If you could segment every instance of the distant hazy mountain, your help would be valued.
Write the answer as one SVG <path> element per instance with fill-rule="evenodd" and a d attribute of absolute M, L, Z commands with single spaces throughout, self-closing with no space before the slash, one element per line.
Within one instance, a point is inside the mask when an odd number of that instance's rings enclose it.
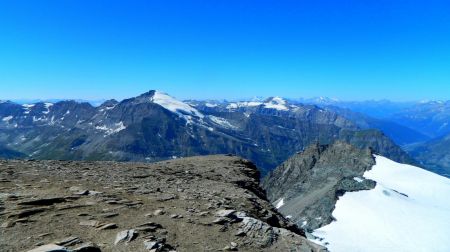
<path fill-rule="evenodd" d="M 47 99 L 41 100 L 43 99 L 13 99 L 9 101 L 19 104 L 28 104 L 41 103 L 39 102 L 46 103 L 55 103 L 68 100 L 69 99 Z M 94 99 L 90 100 L 84 99 L 72 99 L 75 101 L 81 103 L 89 103 L 94 106 L 98 106 L 105 102 L 105 99 Z M 5 102 L 7 101 L 2 101 Z"/>
<path fill-rule="evenodd" d="M 369 116 L 359 112 L 355 112 L 349 109 L 332 106 L 327 106 L 326 108 L 334 111 L 343 117 L 351 121 L 356 124 L 359 128 L 364 129 L 377 129 L 382 131 L 396 143 L 401 146 L 414 143 L 425 141 L 430 139 L 428 136 L 410 128 L 401 124 L 388 119 L 380 119 Z"/>
<path fill-rule="evenodd" d="M 450 133 L 450 101 L 429 101 L 407 102 L 393 102 L 388 100 L 372 101 L 342 101 L 335 99 L 321 97 L 310 99 L 296 99 L 295 101 L 301 102 L 307 104 L 313 104 L 324 107 L 336 107 L 350 110 L 353 112 L 358 112 L 375 119 L 380 119 L 386 122 L 389 121 L 407 127 L 412 130 L 425 136 L 429 139 L 441 136 Z M 404 143 L 412 142 L 408 140 Z"/>
<path fill-rule="evenodd" d="M 409 156 L 380 131 L 372 129 L 361 130 L 356 124 L 335 112 L 312 105 L 293 104 L 277 96 L 261 101 L 212 103 L 208 102 L 184 102 L 177 100 L 162 92 L 151 91 L 141 95 L 118 102 L 114 100 L 105 101 L 101 106 L 95 107 L 88 103 L 81 103 L 73 101 L 63 101 L 52 103 L 19 104 L 6 102 L 0 104 L 0 144 L 11 150 L 26 154 L 29 158 L 42 159 L 61 159 L 154 161 L 196 155 L 230 153 L 242 156 L 253 161 L 264 171 L 272 169 L 296 152 L 315 142 L 330 143 L 336 140 L 346 141 L 362 148 L 371 147 L 378 153 L 402 162 L 412 162 Z"/>
<path fill-rule="evenodd" d="M 429 102 L 419 103 L 413 106 L 399 112 L 395 114 L 390 118 L 391 120 L 406 126 L 433 138 L 443 136 L 450 133 L 450 101 L 445 102 L 439 101 L 435 101 L 433 102 Z"/>
<path fill-rule="evenodd" d="M 420 162 L 425 166 L 429 168 L 430 170 L 448 177 L 450 177 L 450 134 L 424 143 L 421 143 L 411 147 L 410 153 Z"/>
<path fill-rule="evenodd" d="M 317 98 L 305 99 L 303 98 L 293 100 L 299 102 L 306 104 L 314 104 L 320 106 L 334 106 L 349 109 L 355 112 L 359 112 L 371 117 L 381 119 L 388 118 L 395 114 L 400 112 L 416 104 L 418 102 L 395 102 L 387 100 L 379 100 L 357 101 L 342 101 L 337 99 L 333 99 L 325 97 L 319 97 Z"/>

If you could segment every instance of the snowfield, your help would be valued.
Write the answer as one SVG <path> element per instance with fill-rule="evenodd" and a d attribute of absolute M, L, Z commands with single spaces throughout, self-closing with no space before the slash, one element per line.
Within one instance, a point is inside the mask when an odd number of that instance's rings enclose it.
<path fill-rule="evenodd" d="M 376 156 L 376 163 L 370 171 L 365 172 L 364 177 L 378 182 L 376 187 L 371 190 L 345 193 L 337 202 L 333 215 L 336 220 L 330 224 L 314 231 L 313 235 L 317 237 L 314 241 L 325 246 L 332 252 L 362 251 L 366 252 L 377 251 L 416 252 L 421 251 L 446 252 L 450 251 L 450 179 L 438 175 L 413 166 L 397 163 L 381 156 Z"/>
<path fill-rule="evenodd" d="M 155 93 L 153 97 L 152 98 L 152 102 L 158 104 L 168 110 L 177 114 L 182 117 L 186 116 L 187 115 L 195 116 L 201 118 L 205 116 L 202 114 L 197 110 L 189 105 L 174 98 L 170 96 L 165 93 L 157 91 L 155 91 Z"/>
<path fill-rule="evenodd" d="M 264 102 L 264 107 L 278 110 L 289 110 L 286 106 L 286 102 L 283 98 L 279 97 L 272 97 L 271 100 L 265 103 Z"/>

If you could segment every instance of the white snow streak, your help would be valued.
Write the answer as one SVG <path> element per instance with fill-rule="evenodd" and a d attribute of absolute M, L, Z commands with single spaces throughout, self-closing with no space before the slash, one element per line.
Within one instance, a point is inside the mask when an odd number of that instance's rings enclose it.
<path fill-rule="evenodd" d="M 14 117 L 12 116 L 6 116 L 8 117 L 4 117 L 2 120 L 2 121 L 7 122 L 8 122 Z"/>
<path fill-rule="evenodd" d="M 278 209 L 281 208 L 284 204 L 284 198 L 280 198 L 282 199 L 279 199 L 276 205 L 277 210 Z"/>
<path fill-rule="evenodd" d="M 31 110 L 35 105 L 36 104 L 23 104 L 22 106 L 25 110 L 24 114 L 29 114 Z"/>
<path fill-rule="evenodd" d="M 126 127 L 123 123 L 122 120 L 121 122 L 114 124 L 113 127 L 107 127 L 106 125 L 98 126 L 94 127 L 98 130 L 104 131 L 106 136 L 114 134 L 119 132 L 125 129 L 126 129 Z"/>
<path fill-rule="evenodd" d="M 224 118 L 213 116 L 211 115 L 207 117 L 216 124 L 225 128 L 236 129 L 237 127 L 233 125 L 227 120 Z"/>

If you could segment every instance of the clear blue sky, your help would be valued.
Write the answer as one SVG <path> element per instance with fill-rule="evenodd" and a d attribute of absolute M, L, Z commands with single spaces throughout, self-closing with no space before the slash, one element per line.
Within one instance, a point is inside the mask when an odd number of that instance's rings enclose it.
<path fill-rule="evenodd" d="M 278 95 L 292 98 L 301 97 L 327 96 L 350 100 L 377 99 L 409 100 L 422 99 L 450 99 L 450 1 L 357 0 L 263 1 L 227 0 L 183 1 L 134 1 L 66 0 L 40 1 L 2 0 L 0 4 L 0 99 L 37 98 L 82 98 L 86 99 L 131 97 L 151 89 L 163 90 L 179 98 L 234 98 Z"/>

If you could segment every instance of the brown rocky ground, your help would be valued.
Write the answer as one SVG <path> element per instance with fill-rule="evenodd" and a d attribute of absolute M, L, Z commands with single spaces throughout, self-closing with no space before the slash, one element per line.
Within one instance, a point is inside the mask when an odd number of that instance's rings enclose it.
<path fill-rule="evenodd" d="M 218 155 L 214 156 L 197 157 L 161 162 L 153 164 L 105 162 L 43 161 L 0 161 L 0 251 L 26 251 L 38 248 L 32 251 L 225 251 L 229 250 L 250 251 L 321 251 L 323 248 L 310 242 L 303 237 L 302 230 L 298 230 L 278 213 L 267 200 L 264 193 L 259 186 L 259 174 L 253 164 L 236 157 Z M 65 248 L 58 250 L 45 249 L 37 247 L 48 244 L 55 244 Z"/>

